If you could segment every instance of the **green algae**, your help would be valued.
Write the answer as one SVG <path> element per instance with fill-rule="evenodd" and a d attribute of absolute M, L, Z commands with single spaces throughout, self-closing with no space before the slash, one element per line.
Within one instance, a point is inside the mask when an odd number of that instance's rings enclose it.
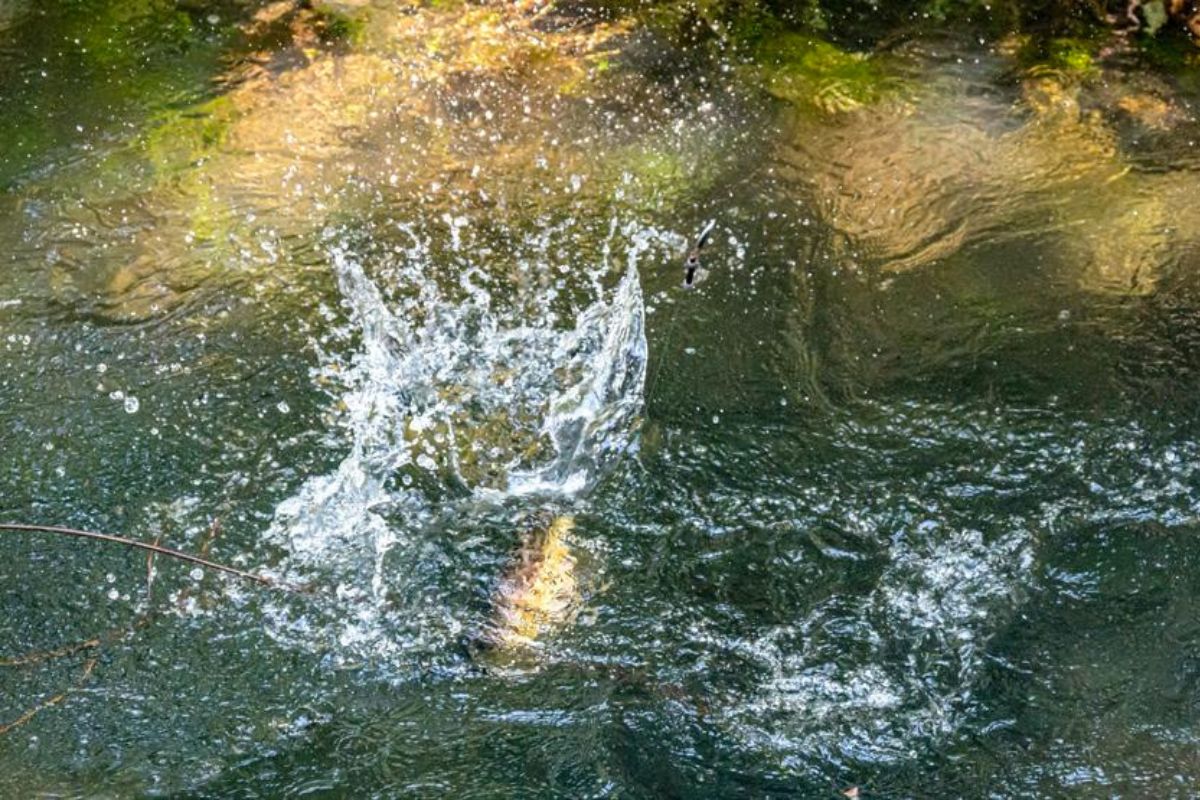
<path fill-rule="evenodd" d="M 0 99 L 0 113 L 6 122 L 0 129 L 0 186 L 21 180 L 28 167 L 55 152 L 68 154 L 102 139 L 119 136 L 118 129 L 140 126 L 163 109 L 193 100 L 196 83 L 219 69 L 219 58 L 237 39 L 230 28 L 191 14 L 168 0 L 92 0 L 46 5 L 39 13 L 16 16 L 6 34 L 21 46 L 0 53 L 0 69 L 25 70 L 25 79 L 8 81 L 5 96 Z M 86 96 L 90 102 L 78 103 L 72 99 Z M 225 4 L 216 4 L 216 9 L 226 11 Z"/>
<path fill-rule="evenodd" d="M 147 158 L 159 175 L 172 175 L 193 167 L 206 156 L 217 151 L 227 139 L 229 131 L 238 116 L 233 99 L 226 94 L 185 109 L 167 112 L 159 116 L 144 138 L 142 147 Z"/>
<path fill-rule="evenodd" d="M 1050 41 L 1047 47 L 1048 63 L 1053 67 L 1070 73 L 1083 74 L 1091 72 L 1094 68 L 1094 46 L 1089 42 L 1083 40 L 1068 38 L 1057 38 Z"/>
<path fill-rule="evenodd" d="M 199 40 L 199 32 L 191 16 L 165 0 L 133 0 L 129 2 L 115 0 L 103 5 L 96 14 L 73 16 L 67 31 L 72 40 L 79 42 L 84 59 L 104 68 L 128 68 L 144 57 L 145 45 L 153 41 L 155 49 L 184 52 Z"/>
<path fill-rule="evenodd" d="M 782 33 L 763 40 L 756 49 L 757 69 L 767 93 L 798 107 L 829 113 L 848 111 L 877 102 L 889 94 L 894 85 L 886 73 L 872 56 L 845 50 L 815 37 L 798 33 Z"/>
<path fill-rule="evenodd" d="M 368 21 L 365 12 L 351 13 L 341 10 L 327 3 L 318 3 L 313 6 L 314 19 L 313 26 L 321 42 L 328 45 L 360 46 L 365 41 Z"/>

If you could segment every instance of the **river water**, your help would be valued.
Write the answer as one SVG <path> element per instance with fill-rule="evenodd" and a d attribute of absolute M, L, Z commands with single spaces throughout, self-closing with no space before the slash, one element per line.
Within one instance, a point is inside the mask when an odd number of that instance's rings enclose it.
<path fill-rule="evenodd" d="M 1200 66 L 1188 55 L 1164 67 L 1128 33 L 1030 56 L 1028 39 L 967 23 L 899 26 L 885 37 L 852 13 L 822 41 L 793 31 L 747 51 L 715 29 L 690 47 L 667 35 L 657 20 L 485 5 L 341 2 L 308 11 L 292 3 L 0 2 L 0 519 L 68 525 L 164 543 L 312 589 L 300 595 L 262 589 L 106 544 L 0 534 L 0 795 L 7 797 L 835 797 L 855 786 L 863 797 L 1185 797 L 1200 794 L 1200 566 L 1192 537 L 1200 532 L 1200 214 L 1194 202 Z M 472 650 L 525 533 L 551 515 L 570 516 L 572 612 L 502 660 Z M 717 221 L 699 288 L 681 289 L 683 251 L 708 219 Z"/>

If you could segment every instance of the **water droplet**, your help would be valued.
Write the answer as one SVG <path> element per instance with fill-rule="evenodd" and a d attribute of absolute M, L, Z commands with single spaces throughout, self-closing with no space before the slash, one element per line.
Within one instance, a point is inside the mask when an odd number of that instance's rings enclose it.
<path fill-rule="evenodd" d="M 140 402 L 135 396 L 127 396 L 124 401 L 124 408 L 127 413 L 132 414 L 137 413 L 140 407 Z"/>
<path fill-rule="evenodd" d="M 286 414 L 290 413 L 290 406 L 285 400 L 281 400 L 276 406 L 276 409 L 282 414 Z"/>

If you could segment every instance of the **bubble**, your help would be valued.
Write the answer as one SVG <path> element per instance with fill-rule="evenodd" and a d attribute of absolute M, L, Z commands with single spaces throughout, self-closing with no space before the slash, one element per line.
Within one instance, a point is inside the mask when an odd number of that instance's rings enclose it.
<path fill-rule="evenodd" d="M 135 396 L 126 396 L 124 399 L 124 409 L 127 413 L 132 414 L 137 413 L 140 407 L 140 402 Z"/>

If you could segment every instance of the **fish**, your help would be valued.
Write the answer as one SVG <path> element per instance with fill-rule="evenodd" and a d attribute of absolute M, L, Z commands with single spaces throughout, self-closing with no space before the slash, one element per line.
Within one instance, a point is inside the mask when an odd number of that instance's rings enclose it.
<path fill-rule="evenodd" d="M 546 524 L 527 533 L 493 595 L 491 617 L 484 628 L 473 640 L 471 650 L 477 653 L 503 651 L 511 653 L 529 647 L 542 635 L 570 621 L 579 605 L 579 588 L 575 572 L 576 560 L 569 545 L 569 538 L 575 524 L 573 516 L 557 515 Z"/>
<path fill-rule="evenodd" d="M 684 288 L 693 288 L 704 276 L 704 272 L 701 267 L 700 258 L 701 251 L 708 245 L 717 221 L 713 219 L 707 222 L 701 230 L 692 248 L 687 252 L 684 262 L 684 277 L 683 284 Z"/>

